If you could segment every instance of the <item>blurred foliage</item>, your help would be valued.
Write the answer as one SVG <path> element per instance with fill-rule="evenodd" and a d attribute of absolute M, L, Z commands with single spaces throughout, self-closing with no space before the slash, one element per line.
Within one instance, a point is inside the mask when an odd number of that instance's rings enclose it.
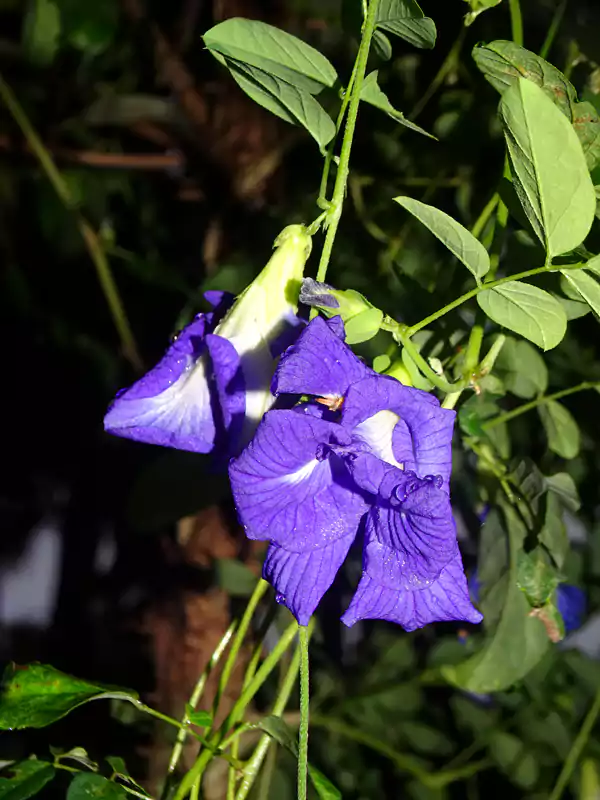
<path fill-rule="evenodd" d="M 0 299 L 5 348 L 5 478 L 0 489 L 3 560 L 14 559 L 40 519 L 61 516 L 64 551 L 55 626 L 48 638 L 28 644 L 11 637 L 3 655 L 22 660 L 41 657 L 88 678 L 152 689 L 148 655 L 137 634 L 119 624 L 182 579 L 157 544 L 181 518 L 217 502 L 227 505 L 227 486 L 197 457 L 107 440 L 100 427 L 104 409 L 116 391 L 135 377 L 138 364 L 115 327 L 115 304 L 92 254 L 104 255 L 143 365 L 155 363 L 168 341 L 203 305 L 202 292 L 211 287 L 237 292 L 257 273 L 275 235 L 285 224 L 313 220 L 321 167 L 313 140 L 248 101 L 203 46 L 200 35 L 229 16 L 260 17 L 300 36 L 322 51 L 347 75 L 356 51 L 356 4 L 302 0 L 287 3 L 113 0 L 0 0 L 0 72 L 23 108 L 67 190 L 58 192 L 5 104 L 0 107 Z M 442 624 L 410 635 L 380 623 L 341 630 L 337 619 L 360 559 L 340 579 L 339 593 L 326 598 L 314 646 L 311 757 L 347 798 L 548 797 L 600 690 L 600 643 L 582 645 L 580 634 L 556 646 L 535 618 L 541 646 L 531 653 L 531 636 L 515 633 L 531 602 L 542 609 L 556 589 L 547 568 L 585 589 L 590 611 L 600 602 L 600 531 L 597 519 L 600 427 L 597 392 L 582 392 L 524 415 L 484 433 L 486 419 L 545 393 L 600 379 L 597 321 L 569 281 L 555 273 L 534 282 L 559 298 L 570 320 L 565 340 L 543 357 L 526 341 L 509 336 L 497 361 L 496 374 L 459 408 L 463 437 L 479 442 L 473 450 L 456 452 L 453 489 L 466 565 L 486 562 L 481 600 L 490 636 L 480 648 L 473 632 Z M 378 90 L 361 106 L 349 190 L 328 280 L 339 289 L 355 289 L 396 319 L 412 325 L 470 288 L 470 277 L 426 229 L 390 200 L 404 194 L 444 210 L 470 229 L 502 177 L 503 145 L 497 93 L 480 72 L 482 60 L 500 57 L 509 76 L 514 46 L 491 54 L 475 44 L 512 38 L 507 1 L 430 0 L 422 6 L 439 31 L 434 50 L 417 49 L 381 33 L 373 60 Z M 593 0 L 558 1 L 531 0 L 523 5 L 526 47 L 539 53 L 555 20 L 560 23 L 548 57 L 574 85 L 578 100 L 554 73 L 548 78 L 578 128 L 595 184 L 600 184 L 599 136 L 593 132 L 600 108 L 600 9 Z M 84 745 L 95 758 L 118 749 L 145 774 L 139 747 L 149 729 L 103 712 L 79 712 L 52 730 L 60 746 Z M 65 794 L 67 770 L 49 784 L 66 753 L 40 761 L 24 760 L 44 739 L 20 733 L 8 739 L 6 759 L 16 761 L 0 779 L 0 797 L 27 798 L 48 784 Z M 444 317 L 435 333 L 417 334 L 415 343 L 427 358 L 444 354 L 450 370 L 460 358 L 475 317 L 473 308 L 459 308 Z M 521 272 L 544 258 L 517 209 L 509 219 L 500 275 Z M 67 790 L 70 800 L 92 796 L 118 798 L 134 785 L 123 763 L 111 761 L 101 773 L 80 774 Z M 600 738 L 588 730 L 566 791 L 583 800 L 599 795 Z M 489 515 L 482 529 L 483 499 L 491 500 L 494 457 L 512 462 L 508 479 L 521 504 L 518 515 L 507 505 Z M 247 569 L 226 556 L 206 579 L 239 597 L 253 587 Z M 272 767 L 271 798 L 293 797 L 293 762 L 285 752 Z M 114 529 L 118 556 L 108 576 L 97 577 L 94 564 L 105 526 Z M 535 518 L 540 544 L 510 566 L 505 537 L 523 542 L 532 535 L 527 515 Z M 358 348 L 367 359 L 397 351 L 381 333 Z M 505 664 L 523 673 L 516 685 L 501 679 Z M 430 388 L 405 351 L 402 366 Z M 487 325 L 483 352 L 492 347 L 499 330 Z M 585 245 L 593 252 L 600 248 L 597 223 Z M 411 130 L 405 120 L 438 137 L 436 142 Z M 493 666 L 498 685 L 490 688 L 485 662 Z M 328 110 L 335 106 L 335 91 L 320 99 Z M 505 201 L 512 215 L 516 199 L 505 186 Z"/>

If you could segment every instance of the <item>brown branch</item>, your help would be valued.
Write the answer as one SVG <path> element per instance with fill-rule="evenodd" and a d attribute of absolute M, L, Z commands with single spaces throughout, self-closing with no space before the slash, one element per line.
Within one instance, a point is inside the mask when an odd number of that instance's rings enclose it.
<path fill-rule="evenodd" d="M 55 148 L 44 145 L 56 160 L 76 164 L 97 168 L 108 169 L 131 169 L 147 171 L 163 171 L 171 169 L 182 169 L 185 165 L 185 158 L 181 152 L 163 153 L 108 153 L 86 150 L 77 150 L 65 148 Z M 0 152 L 11 153 L 20 152 L 24 154 L 34 156 L 26 145 L 15 147 L 8 136 L 0 136 Z"/>

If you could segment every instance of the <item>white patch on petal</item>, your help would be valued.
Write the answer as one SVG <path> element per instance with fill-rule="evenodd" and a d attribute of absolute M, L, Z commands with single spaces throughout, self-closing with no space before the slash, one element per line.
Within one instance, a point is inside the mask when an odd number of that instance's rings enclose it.
<path fill-rule="evenodd" d="M 400 419 L 398 415 L 389 410 L 382 410 L 355 427 L 354 433 L 370 447 L 372 453 L 388 463 L 400 469 L 404 469 L 404 465 L 396 460 L 393 452 L 392 441 L 393 432 Z"/>
<path fill-rule="evenodd" d="M 106 417 L 106 424 L 110 427 L 143 427 L 152 426 L 176 433 L 180 436 L 197 435 L 200 426 L 207 420 L 212 420 L 211 397 L 207 377 L 206 360 L 204 356 L 196 362 L 189 365 L 175 382 L 161 393 L 151 397 L 133 399 L 128 401 L 126 397 L 119 401 Z"/>
<path fill-rule="evenodd" d="M 294 484 L 302 482 L 310 476 L 319 463 L 318 459 L 313 459 L 298 470 L 283 477 L 282 482 L 289 484 Z"/>

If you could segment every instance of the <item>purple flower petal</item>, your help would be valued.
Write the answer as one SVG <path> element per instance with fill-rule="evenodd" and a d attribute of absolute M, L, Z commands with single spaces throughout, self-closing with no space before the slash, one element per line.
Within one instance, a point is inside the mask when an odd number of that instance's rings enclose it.
<path fill-rule="evenodd" d="M 325 546 L 300 553 L 293 552 L 271 543 L 263 567 L 263 577 L 276 589 L 278 602 L 284 605 L 294 614 L 300 625 L 306 625 L 325 593 L 331 585 L 354 540 L 354 532 Z"/>
<path fill-rule="evenodd" d="M 342 409 L 342 425 L 358 429 L 358 434 L 366 421 L 383 411 L 390 411 L 398 416 L 398 424 L 393 428 L 391 447 L 388 439 L 386 444 L 387 452 L 392 452 L 397 462 L 421 476 L 430 474 L 441 475 L 447 488 L 451 471 L 451 446 L 455 412 L 441 408 L 436 398 L 420 390 L 405 386 L 393 378 L 373 373 L 350 387 Z M 383 452 L 380 447 L 379 454 Z"/>
<path fill-rule="evenodd" d="M 453 620 L 479 623 L 483 617 L 471 604 L 461 558 L 457 548 L 456 553 L 434 582 L 427 586 L 407 588 L 398 586 L 396 579 L 399 567 L 399 557 L 397 553 L 375 541 L 370 541 L 365 548 L 363 577 L 348 609 L 341 619 L 348 627 L 361 619 L 381 619 L 400 624 L 405 630 L 411 631 L 435 621 L 449 621 Z"/>
<path fill-rule="evenodd" d="M 215 386 L 218 398 L 222 425 L 224 430 L 229 434 L 230 442 L 230 453 L 236 452 L 236 444 L 240 438 L 244 420 L 245 406 L 245 384 L 241 366 L 241 360 L 233 344 L 226 339 L 214 334 L 208 334 L 205 339 L 208 352 L 212 363 Z"/>
<path fill-rule="evenodd" d="M 138 441 L 204 453 L 209 452 L 214 444 L 216 429 L 213 413 L 213 403 L 209 383 L 212 369 L 206 352 L 205 337 L 207 322 L 204 315 L 199 315 L 176 338 L 161 361 L 142 378 L 115 398 L 104 419 L 105 430 L 113 434 Z"/>
<path fill-rule="evenodd" d="M 336 540 L 356 532 L 360 518 L 367 508 L 364 498 L 351 479 L 342 460 L 329 450 L 329 446 L 350 444 L 350 437 L 340 425 L 297 410 L 275 410 L 267 413 L 259 426 L 253 439 L 239 457 L 231 462 L 229 472 L 236 506 L 247 536 L 252 539 L 269 540 L 297 553 L 324 547 Z"/>
<path fill-rule="evenodd" d="M 362 488 L 376 495 L 377 499 L 367 517 L 366 530 L 367 541 L 377 542 L 379 546 L 393 549 L 396 560 L 388 567 L 395 570 L 394 581 L 397 587 L 409 588 L 428 584 L 437 577 L 456 552 L 456 529 L 448 494 L 440 488 L 441 478 L 430 476 L 424 479 L 418 478 L 413 471 L 404 471 L 388 465 L 371 454 L 352 455 L 348 460 L 348 468 L 356 483 Z"/>
<path fill-rule="evenodd" d="M 271 386 L 274 395 L 282 393 L 303 394 L 336 398 L 343 397 L 351 384 L 368 375 L 370 371 L 352 352 L 337 335 L 336 329 L 339 333 L 339 323 L 331 324 L 336 317 L 329 321 L 317 317 L 309 323 L 296 342 L 285 352 L 275 373 Z"/>

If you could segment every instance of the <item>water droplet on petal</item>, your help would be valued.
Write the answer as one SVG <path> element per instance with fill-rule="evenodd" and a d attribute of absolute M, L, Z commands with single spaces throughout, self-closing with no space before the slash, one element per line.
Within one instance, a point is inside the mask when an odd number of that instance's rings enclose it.
<path fill-rule="evenodd" d="M 286 600 L 286 596 L 280 593 L 277 593 L 275 599 L 278 604 L 284 604 Z"/>

